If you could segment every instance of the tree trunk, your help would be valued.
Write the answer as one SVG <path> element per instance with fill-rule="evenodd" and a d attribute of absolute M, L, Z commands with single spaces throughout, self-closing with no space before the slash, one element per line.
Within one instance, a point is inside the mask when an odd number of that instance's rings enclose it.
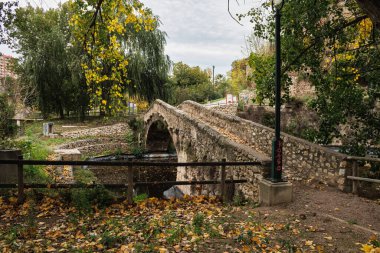
<path fill-rule="evenodd" d="M 64 111 L 61 101 L 58 101 L 58 107 L 60 119 L 64 119 L 65 118 Z"/>
<path fill-rule="evenodd" d="M 380 1 L 378 0 L 356 0 L 362 10 L 370 17 L 376 28 L 378 31 L 380 28 Z"/>

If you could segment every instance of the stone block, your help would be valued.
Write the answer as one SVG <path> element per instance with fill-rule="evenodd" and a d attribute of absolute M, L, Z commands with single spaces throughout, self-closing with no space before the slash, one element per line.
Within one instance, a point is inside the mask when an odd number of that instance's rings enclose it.
<path fill-rule="evenodd" d="M 65 161 L 76 161 L 81 160 L 81 152 L 77 149 L 61 149 L 53 151 L 58 154 L 59 154 L 60 158 L 60 160 Z"/>
<path fill-rule="evenodd" d="M 17 183 L 17 173 L 18 173 L 17 169 L 17 165 L 4 164 L 0 164 L 0 183 L 3 184 L 8 184 Z M 21 155 L 21 151 L 19 150 L 0 150 L 0 160 L 17 160 L 19 155 Z"/>
<path fill-rule="evenodd" d="M 293 195 L 293 187 L 292 183 L 288 182 L 277 182 L 275 183 L 270 181 L 266 179 L 261 179 L 259 182 L 259 203 L 262 205 L 267 206 L 271 206 L 283 203 L 288 203 L 292 201 Z"/>
<path fill-rule="evenodd" d="M 43 135 L 46 136 L 50 136 L 48 135 L 53 134 L 53 127 L 54 123 L 50 122 L 46 122 L 48 123 L 43 123 Z"/>

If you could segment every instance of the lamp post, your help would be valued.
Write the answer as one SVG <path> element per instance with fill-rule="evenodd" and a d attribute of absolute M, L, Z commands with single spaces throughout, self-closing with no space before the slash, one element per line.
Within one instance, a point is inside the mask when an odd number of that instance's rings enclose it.
<path fill-rule="evenodd" d="M 282 150 L 283 142 L 280 136 L 280 119 L 281 111 L 280 113 L 281 103 L 281 47 L 280 34 L 281 30 L 280 26 L 281 12 L 285 0 L 272 0 L 272 8 L 275 13 L 275 51 L 276 55 L 275 74 L 275 137 L 272 143 L 272 155 L 271 178 L 271 182 L 278 182 L 282 181 Z"/>

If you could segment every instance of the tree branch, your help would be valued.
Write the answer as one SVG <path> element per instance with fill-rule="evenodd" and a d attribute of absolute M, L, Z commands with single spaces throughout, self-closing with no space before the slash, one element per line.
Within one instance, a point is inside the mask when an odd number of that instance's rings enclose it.
<path fill-rule="evenodd" d="M 341 26 L 334 29 L 325 35 L 319 37 L 314 39 L 314 41 L 308 46 L 301 51 L 297 56 L 297 57 L 287 65 L 282 72 L 282 74 L 286 73 L 290 68 L 293 65 L 301 58 L 313 47 L 322 39 L 327 36 L 330 36 L 336 33 L 341 31 L 346 28 L 356 24 L 365 19 L 368 18 L 368 15 L 362 15 L 364 16 L 360 16 L 351 21 L 346 23 Z"/>
<path fill-rule="evenodd" d="M 228 0 L 228 12 L 232 19 L 236 21 L 239 25 L 243 26 L 232 14 L 230 11 L 230 0 Z"/>

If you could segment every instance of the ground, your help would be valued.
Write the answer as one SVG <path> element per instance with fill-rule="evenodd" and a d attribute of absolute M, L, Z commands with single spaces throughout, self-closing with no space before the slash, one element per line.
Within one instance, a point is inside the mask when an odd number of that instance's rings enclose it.
<path fill-rule="evenodd" d="M 91 190 L 76 189 L 59 191 L 51 189 L 28 191 L 24 205 L 17 205 L 15 192 L 2 192 L 0 199 L 0 249 L 4 252 L 362 252 L 380 252 L 378 236 L 380 229 L 380 202 L 366 199 L 350 194 L 343 193 L 334 188 L 321 185 L 306 185 L 296 184 L 294 190 L 294 199 L 293 203 L 272 207 L 262 207 L 254 203 L 246 203 L 236 198 L 232 204 L 223 205 L 213 197 L 187 197 L 183 200 L 171 200 L 147 199 L 143 196 L 135 196 L 135 206 L 127 206 L 123 192 L 110 194 L 102 188 Z M 51 138 L 40 138 L 41 123 L 37 123 L 29 127 L 27 136 L 32 142 L 32 151 L 38 154 L 38 146 L 49 148 L 49 154 L 57 145 L 81 139 L 81 136 Z M 56 129 L 60 132 L 71 132 L 75 129 L 61 128 L 69 122 L 55 122 Z M 86 122 L 84 129 L 99 126 L 101 122 Z M 92 177 L 85 173 L 80 176 L 87 179 Z M 88 132 L 83 130 L 84 138 L 88 138 Z"/>
<path fill-rule="evenodd" d="M 18 207 L 14 197 L 1 197 L 0 211 L 1 215 L 0 226 L 0 247 L 5 252 L 175 252 L 352 252 L 369 251 L 375 247 L 364 243 L 372 239 L 372 244 L 377 245 L 376 232 L 380 230 L 380 205 L 374 201 L 367 200 L 350 194 L 346 194 L 329 187 L 315 187 L 296 185 L 293 203 L 275 207 L 257 207 L 253 202 L 243 205 L 236 200 L 233 205 L 223 205 L 214 198 L 208 198 L 203 196 L 189 197 L 183 200 L 136 199 L 137 203 L 133 206 L 128 206 L 122 198 L 111 205 L 103 206 L 108 201 L 99 190 L 95 195 L 98 199 L 97 205 L 87 203 L 83 192 L 77 190 L 70 194 L 76 198 L 70 200 L 69 193 L 57 193 L 52 190 L 41 193 L 29 193 L 28 198 L 24 205 Z"/>

